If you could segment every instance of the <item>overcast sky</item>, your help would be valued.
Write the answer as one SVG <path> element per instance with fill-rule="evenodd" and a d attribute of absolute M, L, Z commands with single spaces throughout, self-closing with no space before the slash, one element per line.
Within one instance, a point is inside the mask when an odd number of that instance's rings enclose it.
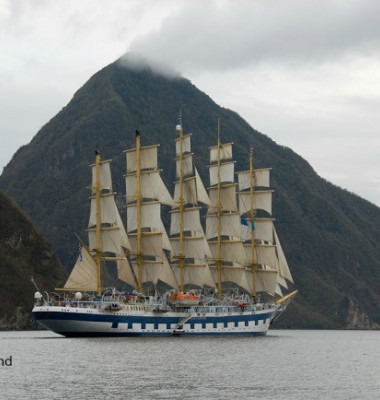
<path fill-rule="evenodd" d="M 0 138 L 0 169 L 8 163 L 16 150 L 22 145 L 27 144 L 42 126 L 68 103 L 75 91 L 100 69 L 131 50 L 172 66 L 221 105 L 236 111 L 254 127 L 280 144 L 290 147 L 307 160 L 320 175 L 334 183 L 359 195 L 380 206 L 380 0 L 219 0 L 172 0 L 0 0 Z"/>

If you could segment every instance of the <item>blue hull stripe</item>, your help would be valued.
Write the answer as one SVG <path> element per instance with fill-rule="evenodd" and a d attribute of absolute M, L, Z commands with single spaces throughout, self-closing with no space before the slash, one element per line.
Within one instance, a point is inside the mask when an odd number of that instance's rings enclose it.
<path fill-rule="evenodd" d="M 141 324 L 141 329 L 146 329 L 146 324 L 153 324 L 155 329 L 159 329 L 159 324 L 166 324 L 167 329 L 171 329 L 171 324 L 176 324 L 184 317 L 142 316 L 138 316 L 130 315 L 126 316 L 120 315 L 104 315 L 94 314 L 72 313 L 47 311 L 45 312 L 35 312 L 33 313 L 37 321 L 50 320 L 63 320 L 80 321 L 103 322 L 108 322 L 112 324 L 112 328 L 117 328 L 119 324 L 124 323 L 128 324 L 128 329 L 132 329 L 134 323 Z M 186 324 L 190 324 L 190 329 L 194 329 L 201 324 L 203 329 L 206 329 L 206 324 L 212 324 L 215 329 L 221 322 L 226 329 L 229 323 L 233 322 L 235 327 L 238 327 L 239 322 L 243 322 L 246 327 L 250 321 L 254 321 L 257 326 L 260 320 L 265 324 L 267 319 L 271 319 L 273 312 L 243 315 L 235 315 L 208 317 L 193 316 Z"/>

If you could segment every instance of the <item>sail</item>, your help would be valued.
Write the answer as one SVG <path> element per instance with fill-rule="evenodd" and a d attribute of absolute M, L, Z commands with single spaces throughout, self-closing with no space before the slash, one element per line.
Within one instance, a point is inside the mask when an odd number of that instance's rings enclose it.
<path fill-rule="evenodd" d="M 199 260 L 195 259 L 190 262 L 186 261 L 184 267 L 184 286 L 196 286 L 200 288 L 206 287 L 215 288 L 215 283 L 214 278 L 208 265 L 204 260 Z M 175 274 L 177 281 L 180 281 L 180 268 L 178 262 L 177 264 L 173 263 L 172 268 Z"/>
<path fill-rule="evenodd" d="M 124 258 L 122 259 L 117 260 L 117 273 L 118 279 L 128 284 L 134 288 L 137 289 L 137 281 L 135 276 L 133 272 L 124 250 L 122 250 L 121 256 Z"/>
<path fill-rule="evenodd" d="M 102 223 L 111 224 L 117 224 L 116 217 L 116 207 L 114 199 L 114 193 L 110 193 L 105 195 L 100 198 L 100 219 Z M 95 196 L 91 198 L 90 212 L 90 216 L 89 220 L 88 227 L 96 226 L 96 201 Z"/>
<path fill-rule="evenodd" d="M 241 238 L 241 226 L 240 215 L 237 213 L 225 213 L 220 216 L 220 232 L 221 236 L 229 236 L 237 238 Z M 207 239 L 215 238 L 218 234 L 218 219 L 216 214 L 208 214 L 206 217 L 206 235 Z"/>
<path fill-rule="evenodd" d="M 261 191 L 255 191 L 253 198 L 253 210 L 263 210 L 272 215 L 272 190 L 263 190 Z M 250 191 L 244 192 L 238 192 L 239 198 L 239 210 L 242 214 L 251 210 L 251 206 Z"/>
<path fill-rule="evenodd" d="M 140 136 L 136 135 L 136 149 L 125 150 L 127 162 L 127 173 L 125 177 L 127 210 L 127 227 L 131 248 L 131 271 L 137 282 L 137 289 L 142 291 L 142 284 L 147 283 L 155 285 L 160 281 L 164 282 L 172 288 L 178 288 L 174 274 L 167 260 L 164 250 L 173 251 L 167 234 L 161 218 L 161 204 L 175 205 L 160 175 L 157 163 L 157 145 L 151 146 L 140 146 Z M 137 281 L 141 275 L 141 282 Z"/>
<path fill-rule="evenodd" d="M 277 234 L 275 230 L 274 229 L 274 233 L 275 241 L 277 249 L 279 261 L 279 271 L 281 276 L 286 279 L 292 283 L 294 283 L 291 273 L 282 248 Z"/>
<path fill-rule="evenodd" d="M 242 242 L 238 240 L 233 240 L 227 239 L 229 240 L 221 240 L 221 257 L 224 261 L 228 261 L 236 263 L 243 265 L 245 260 L 245 256 L 244 249 Z M 218 245 L 217 241 L 209 241 L 209 243 L 213 259 L 218 259 Z"/>
<path fill-rule="evenodd" d="M 191 134 L 186 134 L 188 135 L 182 135 L 182 139 L 181 138 L 177 138 L 173 141 L 175 141 L 176 153 L 176 157 L 179 157 L 181 154 L 180 149 L 182 144 L 182 153 L 182 154 L 186 154 L 191 152 Z"/>
<path fill-rule="evenodd" d="M 157 286 L 158 281 L 162 281 L 172 288 L 178 290 L 178 285 L 174 274 L 165 255 L 160 262 L 152 260 L 144 260 L 142 264 L 142 283 L 150 283 Z M 135 276 L 138 276 L 138 269 L 137 265 L 134 261 L 132 264 L 132 268 Z"/>
<path fill-rule="evenodd" d="M 270 187 L 270 174 L 271 168 L 266 168 L 264 169 L 254 169 L 252 176 L 253 183 L 253 187 Z M 251 184 L 250 171 L 243 171 L 237 172 L 238 176 L 238 180 L 239 192 L 250 188 Z"/>
<path fill-rule="evenodd" d="M 177 125 L 177 132 L 180 137 L 175 140 L 176 152 L 176 178 L 174 194 L 174 199 L 176 206 L 172 208 L 171 214 L 170 233 L 170 239 L 173 250 L 172 267 L 177 279 L 181 286 L 214 287 L 214 281 L 206 259 L 211 257 L 211 251 L 207 242 L 200 220 L 200 208 L 197 203 L 210 204 L 210 200 L 197 170 L 193 164 L 193 160 L 191 150 L 191 135 L 183 135 L 181 125 Z"/>
<path fill-rule="evenodd" d="M 274 245 L 259 244 L 255 244 L 254 249 L 254 255 L 255 263 L 258 264 L 270 266 L 277 270 L 279 262 L 277 252 L 276 246 Z M 244 244 L 245 256 L 245 260 L 244 265 L 251 265 L 252 255 L 252 246 L 249 242 L 249 244 Z"/>
<path fill-rule="evenodd" d="M 151 146 L 142 146 L 140 149 L 140 165 L 141 170 L 151 169 L 154 170 L 158 168 L 157 151 L 158 145 Z M 136 172 L 136 149 L 130 149 L 125 151 L 126 155 L 127 167 L 127 174 L 134 172 Z"/>
<path fill-rule="evenodd" d="M 81 253 L 78 257 L 73 269 L 70 274 L 68 279 L 65 285 L 64 284 L 64 289 L 68 290 L 79 291 L 97 291 L 97 266 L 93 258 L 86 247 L 82 245 L 81 249 Z"/>
<path fill-rule="evenodd" d="M 240 216 L 237 209 L 236 190 L 236 184 L 234 181 L 234 162 L 232 159 L 232 143 L 222 144 L 219 141 L 218 145 L 210 148 L 210 164 L 209 168 L 210 182 L 209 193 L 211 205 L 208 209 L 206 220 L 206 234 L 215 264 L 212 268 L 212 272 L 215 280 L 221 288 L 221 283 L 234 283 L 242 289 L 246 291 L 250 291 L 250 283 L 247 277 L 246 270 L 244 266 L 245 256 L 244 247 L 241 238 L 241 229 Z M 219 282 L 218 265 L 221 270 L 221 282 Z"/>
<path fill-rule="evenodd" d="M 185 208 L 182 213 L 183 223 L 183 230 L 185 231 L 192 232 L 200 236 L 204 235 L 203 234 L 203 229 L 200 220 L 200 207 L 192 207 L 190 208 Z M 181 216 L 178 208 L 171 211 L 170 231 L 170 235 L 178 235 L 180 231 L 180 220 Z"/>
<path fill-rule="evenodd" d="M 89 246 L 90 250 L 97 249 L 97 231 L 96 226 L 99 222 L 100 242 L 101 248 L 97 250 L 103 253 L 113 253 L 119 257 L 123 252 L 122 248 L 127 249 L 131 248 L 128 238 L 115 202 L 114 193 L 112 190 L 112 182 L 110 168 L 110 161 L 101 161 L 99 164 L 99 204 L 97 204 L 96 193 L 96 165 L 92 165 L 92 184 L 91 188 L 92 192 L 91 201 L 90 214 L 88 226 Z"/>
<path fill-rule="evenodd" d="M 182 176 L 184 177 L 188 177 L 192 176 L 194 171 L 193 164 L 192 153 L 186 155 L 184 155 L 182 159 Z M 176 178 L 179 179 L 180 171 L 180 167 L 181 161 L 178 157 L 176 160 Z"/>
<path fill-rule="evenodd" d="M 219 157 L 220 155 L 220 161 L 229 160 L 233 159 L 232 158 L 232 144 L 234 143 L 229 143 L 225 144 L 220 144 Z M 210 150 L 210 163 L 214 163 L 218 161 L 218 146 L 213 146 L 209 148 Z"/>
<path fill-rule="evenodd" d="M 222 264 L 222 270 L 221 279 L 222 283 L 233 283 L 245 291 L 250 292 L 251 290 L 251 285 L 249 281 L 246 269 L 239 264 Z M 212 265 L 211 269 L 215 282 L 219 281 L 218 280 L 218 272 L 216 266 Z"/>
<path fill-rule="evenodd" d="M 212 205 L 208 195 L 206 190 L 201 179 L 196 167 L 194 166 L 196 182 L 197 196 L 198 201 L 208 206 Z"/>
<path fill-rule="evenodd" d="M 229 184 L 223 185 L 222 183 L 221 187 L 220 198 L 220 206 L 222 210 L 231 211 L 237 212 L 236 189 L 236 184 Z M 209 212 L 215 212 L 217 206 L 218 200 L 218 191 L 217 187 L 209 187 L 209 195 L 211 203 L 211 207 L 209 208 Z"/>
<path fill-rule="evenodd" d="M 276 270 L 268 269 L 264 269 L 260 270 L 256 270 L 255 274 L 256 286 L 256 292 L 264 292 L 268 293 L 273 296 L 281 293 L 278 293 L 277 275 L 278 275 Z M 252 282 L 252 271 L 248 269 L 247 273 L 249 281 Z"/>
<path fill-rule="evenodd" d="M 142 196 L 142 198 L 159 201 L 164 204 L 173 205 L 173 200 L 168 191 L 160 175 L 160 171 L 156 170 L 149 170 L 145 171 L 141 171 L 141 180 L 140 185 Z M 127 204 L 136 200 L 136 172 L 131 173 L 126 175 L 125 184 L 126 182 L 126 194 Z"/>
<path fill-rule="evenodd" d="M 112 191 L 112 182 L 110 166 L 110 160 L 103 160 L 105 161 L 100 161 L 99 170 L 99 180 L 100 188 L 103 189 L 107 190 Z M 93 192 L 96 185 L 96 166 L 97 165 L 94 164 L 90 165 L 90 166 L 92 170 L 92 183 L 91 185 Z"/>
<path fill-rule="evenodd" d="M 200 177 L 195 167 L 195 175 L 190 177 L 184 177 L 182 184 L 182 196 L 185 204 L 189 204 L 196 205 L 200 202 L 209 206 L 210 200 L 205 189 Z M 175 182 L 174 202 L 178 203 L 180 196 L 180 187 L 181 183 L 178 181 Z"/>
<path fill-rule="evenodd" d="M 205 260 L 206 258 L 211 257 L 211 252 L 207 242 L 204 236 L 198 236 L 200 237 L 192 236 L 184 236 L 183 239 L 183 253 L 186 258 L 192 258 L 201 259 Z M 180 237 L 172 237 L 171 241 L 175 256 L 176 255 L 180 255 Z"/>
<path fill-rule="evenodd" d="M 149 228 L 153 231 L 159 231 L 161 227 L 161 203 L 157 201 L 155 202 L 147 202 L 141 204 L 141 214 L 140 221 L 142 229 Z M 133 204 L 129 204 L 127 208 L 127 233 L 136 232 L 137 228 L 137 208 L 135 203 Z"/>
<path fill-rule="evenodd" d="M 223 183 L 229 183 L 234 182 L 234 161 L 230 161 L 232 162 L 223 163 L 220 165 L 219 172 L 218 171 L 218 166 L 217 164 L 211 165 L 209 166 L 210 180 L 210 186 L 216 185 L 218 182 L 218 174 L 220 177 L 220 182 Z"/>

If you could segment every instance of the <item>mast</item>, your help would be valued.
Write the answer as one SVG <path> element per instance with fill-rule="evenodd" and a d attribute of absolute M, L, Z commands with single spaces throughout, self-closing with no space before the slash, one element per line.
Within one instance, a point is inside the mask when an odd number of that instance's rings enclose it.
<path fill-rule="evenodd" d="M 97 294 L 101 296 L 101 262 L 102 258 L 101 239 L 101 220 L 100 197 L 101 193 L 100 180 L 100 159 L 101 159 L 100 155 L 96 150 L 95 163 L 95 189 L 96 211 L 96 254 L 97 276 Z"/>
<path fill-rule="evenodd" d="M 218 118 L 218 128 L 217 151 L 217 258 L 218 288 L 218 297 L 221 301 L 222 293 L 222 284 L 221 286 L 222 278 L 222 269 L 221 246 L 221 202 L 220 193 L 221 189 L 220 174 L 220 145 L 221 147 L 220 138 L 220 121 Z"/>
<path fill-rule="evenodd" d="M 254 188 L 253 154 L 253 145 L 250 148 L 249 170 L 250 184 L 250 209 L 251 231 L 251 257 L 252 279 L 252 297 L 256 297 L 256 271 L 255 248 L 255 232 L 253 228 L 255 214 L 254 203 Z"/>
<path fill-rule="evenodd" d="M 220 140 L 220 129 L 218 123 L 218 138 L 217 145 L 210 147 L 210 163 L 209 167 L 210 179 L 209 193 L 210 197 L 211 205 L 206 216 L 206 235 L 212 254 L 214 262 L 213 269 L 214 278 L 219 292 L 219 297 L 222 296 L 221 289 L 224 282 L 232 283 L 251 294 L 251 285 L 244 265 L 245 259 L 243 242 L 241 238 L 241 223 L 236 201 L 236 185 L 234 177 L 234 166 L 235 162 L 232 156 L 232 147 L 233 143 L 226 143 L 222 144 Z"/>
<path fill-rule="evenodd" d="M 211 203 L 197 170 L 193 162 L 193 154 L 191 151 L 191 134 L 184 135 L 181 123 L 181 119 L 179 119 L 179 123 L 176 127 L 177 136 L 175 140 L 176 179 L 174 183 L 175 187 L 174 192 L 174 200 L 175 204 L 170 212 L 171 216 L 170 231 L 170 242 L 173 248 L 172 267 L 179 284 L 179 290 L 184 291 L 187 285 L 204 288 L 205 286 L 215 288 L 215 281 L 207 261 L 212 255 L 203 230 L 200 219 L 200 203 L 211 206 Z"/>
<path fill-rule="evenodd" d="M 138 289 L 138 293 L 142 293 L 142 264 L 141 239 L 141 174 L 140 151 L 141 151 L 140 134 L 136 129 L 136 210 L 137 232 L 137 267 Z"/>
<path fill-rule="evenodd" d="M 167 234 L 161 219 L 161 204 L 172 206 L 175 204 L 161 178 L 158 166 L 158 145 L 142 146 L 140 133 L 136 131 L 135 148 L 125 150 L 126 158 L 126 172 L 125 176 L 127 217 L 127 231 L 131 245 L 131 263 L 132 271 L 136 279 L 138 293 L 142 293 L 147 283 L 155 291 L 159 280 L 178 290 L 178 284 L 170 267 L 165 251 L 172 252 L 172 248 Z"/>
<path fill-rule="evenodd" d="M 178 199 L 179 207 L 179 252 L 178 259 L 179 257 L 180 275 L 180 286 L 179 284 L 180 291 L 184 291 L 184 265 L 185 261 L 184 250 L 183 214 L 184 210 L 183 185 L 183 133 L 181 121 L 181 115 L 179 118 L 179 125 L 177 125 L 176 129 L 179 136 L 179 183 L 179 201 Z"/>

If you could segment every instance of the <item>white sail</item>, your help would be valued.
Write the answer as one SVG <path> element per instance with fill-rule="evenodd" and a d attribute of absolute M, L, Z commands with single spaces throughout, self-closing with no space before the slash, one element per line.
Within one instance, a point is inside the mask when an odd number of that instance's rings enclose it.
<path fill-rule="evenodd" d="M 243 245 L 241 241 L 235 240 L 221 240 L 221 258 L 225 261 L 230 261 L 238 264 L 243 266 L 245 259 L 245 254 Z M 216 241 L 209 241 L 209 243 L 213 259 L 218 259 L 218 245 Z"/>
<path fill-rule="evenodd" d="M 189 135 L 183 135 L 182 138 L 182 154 L 189 153 L 191 152 L 191 134 L 187 134 Z M 180 138 L 177 138 L 176 140 L 175 138 L 176 156 L 176 157 L 180 156 L 180 148 L 181 144 L 180 142 Z"/>
<path fill-rule="evenodd" d="M 100 188 L 103 189 L 112 191 L 112 182 L 110 166 L 110 160 L 104 160 L 106 161 L 101 161 L 99 167 L 99 180 Z M 91 164 L 92 174 L 92 181 L 91 185 L 93 192 L 96 185 L 96 168 L 95 164 Z"/>
<path fill-rule="evenodd" d="M 161 262 L 144 260 L 141 267 L 142 278 L 142 283 L 151 283 L 155 285 L 157 284 L 159 280 L 165 283 L 174 289 L 178 290 L 178 286 L 177 281 L 173 272 L 165 256 Z M 132 268 L 136 276 L 138 275 L 137 264 L 132 262 Z"/>
<path fill-rule="evenodd" d="M 144 260 L 144 261 L 141 266 L 141 271 L 142 283 L 152 283 L 156 285 L 159 279 L 160 274 L 163 266 L 162 262 L 157 262 L 153 261 L 149 262 Z M 132 264 L 132 268 L 135 276 L 138 276 L 138 269 L 137 264 L 133 262 Z"/>
<path fill-rule="evenodd" d="M 226 213 L 221 215 L 220 226 L 220 232 L 221 236 L 229 236 L 237 238 L 241 238 L 241 230 L 240 215 L 237 213 Z M 208 214 L 206 217 L 206 235 L 207 239 L 215 238 L 218 233 L 218 219 L 216 214 Z"/>
<path fill-rule="evenodd" d="M 206 286 L 211 287 L 215 287 L 214 279 L 210 270 L 207 264 L 206 265 L 204 261 L 200 260 L 196 263 L 184 263 L 183 274 L 183 283 L 185 287 L 191 287 L 195 286 L 200 288 L 204 288 Z M 181 271 L 179 263 L 173 263 L 172 268 L 178 282 L 181 280 Z"/>
<path fill-rule="evenodd" d="M 203 229 L 201 225 L 200 218 L 200 211 L 199 207 L 193 207 L 191 208 L 185 208 L 182 215 L 183 221 L 183 229 L 186 233 L 186 231 L 193 232 L 199 236 L 203 235 Z M 179 234 L 180 230 L 180 214 L 178 208 L 171 211 L 170 235 L 175 235 Z"/>
<path fill-rule="evenodd" d="M 195 167 L 195 175 L 191 177 L 184 178 L 182 182 L 182 196 L 185 204 L 189 204 L 196 205 L 200 202 L 207 205 L 210 204 L 210 200 L 205 189 L 200 177 Z M 180 194 L 180 181 L 175 182 L 174 200 L 177 204 L 179 202 Z"/>
<path fill-rule="evenodd" d="M 186 262 L 184 265 L 184 269 L 183 273 L 185 286 L 196 286 L 200 288 L 208 287 L 215 288 L 215 282 L 213 276 L 207 263 L 204 262 L 204 260 L 194 260 L 194 263 L 190 263 Z M 180 281 L 180 269 L 179 264 L 172 264 L 172 268 L 175 274 L 177 281 Z"/>
<path fill-rule="evenodd" d="M 89 252 L 88 252 L 87 248 L 83 246 L 81 249 L 81 253 L 78 257 L 73 269 L 69 276 L 68 280 L 64 286 L 64 289 L 68 290 L 79 291 L 97 291 L 97 266 L 93 258 Z"/>
<path fill-rule="evenodd" d="M 255 264 L 260 264 L 270 266 L 277 270 L 278 268 L 278 261 L 277 250 L 275 245 L 262 245 L 256 244 L 254 248 L 254 256 Z M 245 256 L 245 260 L 244 265 L 251 265 L 252 257 L 252 244 L 244 244 Z"/>
<path fill-rule="evenodd" d="M 163 261 L 163 266 L 160 274 L 159 277 L 160 280 L 168 285 L 173 288 L 177 290 L 179 289 L 178 284 L 178 282 L 170 265 L 166 257 L 167 256 L 164 256 Z"/>
<path fill-rule="evenodd" d="M 270 214 L 272 214 L 272 190 L 265 190 L 261 191 L 255 191 L 253 198 L 253 209 L 257 210 L 260 209 L 266 211 Z M 250 193 L 249 191 L 245 192 L 238 192 L 239 198 L 239 210 L 242 214 L 251 210 L 251 206 Z"/>
<path fill-rule="evenodd" d="M 172 267 L 178 281 L 184 286 L 188 285 L 202 287 L 207 286 L 214 287 L 214 280 L 205 258 L 211 257 L 211 251 L 205 238 L 202 226 L 200 220 L 200 215 L 198 203 L 210 204 L 210 200 L 196 168 L 193 164 L 191 149 L 190 135 L 182 136 L 182 128 L 179 124 L 177 130 L 181 137 L 175 140 L 176 146 L 176 177 L 174 197 L 177 206 L 171 210 L 170 239 L 173 249 Z M 185 258 L 182 262 L 177 258 L 181 256 Z"/>
<path fill-rule="evenodd" d="M 253 187 L 270 187 L 270 172 L 271 168 L 267 168 L 263 169 L 253 169 Z M 250 188 L 251 183 L 250 182 L 250 170 L 237 172 L 238 176 L 238 183 L 240 191 Z"/>
<path fill-rule="evenodd" d="M 211 202 L 208 195 L 206 190 L 201 179 L 196 167 L 194 165 L 195 172 L 196 184 L 197 194 L 197 198 L 199 202 L 204 204 L 208 206 L 211 206 Z"/>
<path fill-rule="evenodd" d="M 236 184 L 221 185 L 220 198 L 220 205 L 222 210 L 228 211 L 232 211 L 237 212 L 236 191 Z M 218 192 L 217 187 L 209 187 L 209 195 L 211 203 L 211 207 L 209 208 L 209 212 L 215 212 L 218 201 Z"/>
<path fill-rule="evenodd" d="M 219 169 L 220 181 L 222 183 L 229 183 L 234 182 L 234 166 L 235 162 L 234 161 L 230 161 L 230 162 L 223 163 L 221 164 Z M 215 164 L 209 166 L 210 182 L 210 186 L 216 185 L 218 182 L 218 166 L 219 165 Z"/>
<path fill-rule="evenodd" d="M 206 258 L 211 257 L 211 252 L 206 240 L 203 236 L 199 237 L 191 236 L 185 236 L 183 239 L 183 252 L 186 258 L 194 258 L 201 259 L 205 260 Z M 180 242 L 179 237 L 172 237 L 171 242 L 175 255 L 180 256 Z"/>
<path fill-rule="evenodd" d="M 232 143 L 229 143 L 225 144 L 221 144 L 220 147 L 219 153 L 220 157 L 220 161 L 229 160 L 233 159 L 232 158 Z M 209 148 L 210 150 L 210 163 L 213 163 L 218 161 L 218 146 L 213 146 Z"/>
<path fill-rule="evenodd" d="M 110 193 L 105 195 L 101 195 L 100 200 L 100 219 L 101 223 L 110 224 L 116 224 L 116 207 L 114 199 L 114 193 Z M 95 197 L 92 197 L 91 200 L 90 215 L 88 227 L 96 226 L 96 201 Z"/>
<path fill-rule="evenodd" d="M 245 268 L 240 265 L 222 265 L 222 282 L 230 282 L 234 283 L 249 293 L 251 290 L 251 285 L 248 279 L 247 274 Z M 213 266 L 211 269 L 215 282 L 219 281 L 218 280 L 218 272 L 216 266 Z"/>
<path fill-rule="evenodd" d="M 286 289 L 288 289 L 288 285 L 285 278 L 283 278 L 278 272 L 277 277 L 277 281 L 278 285 Z"/>
<path fill-rule="evenodd" d="M 153 231 L 158 231 L 161 227 L 161 202 L 147 202 L 141 204 L 141 215 L 140 219 L 142 228 L 152 228 Z M 127 211 L 127 232 L 129 233 L 137 230 L 137 208 L 135 203 L 133 204 L 128 204 Z"/>
<path fill-rule="evenodd" d="M 157 151 L 158 145 L 154 145 L 152 146 L 142 146 L 140 149 L 140 160 L 141 170 L 150 169 L 154 170 L 158 168 L 157 157 Z M 136 171 L 136 149 L 131 149 L 126 151 L 127 169 L 127 174 L 131 173 Z"/>
<path fill-rule="evenodd" d="M 174 205 L 173 200 L 168 191 L 160 175 L 160 173 L 157 169 L 156 171 L 141 171 L 141 179 L 140 186 L 142 198 L 157 200 L 164 204 L 170 205 L 170 206 Z M 132 173 L 127 175 L 126 176 L 126 196 L 127 204 L 136 200 L 136 173 Z"/>
<path fill-rule="evenodd" d="M 278 237 L 276 231 L 274 230 L 275 241 L 277 249 L 279 261 L 279 271 L 282 277 L 293 283 L 294 283 L 290 270 L 283 251 Z"/>
<path fill-rule="evenodd" d="M 283 293 L 279 284 L 278 286 L 277 284 L 275 294 L 279 296 L 279 297 L 283 297 Z"/>
<path fill-rule="evenodd" d="M 117 273 L 118 279 L 128 284 L 134 288 L 137 289 L 137 282 L 132 270 L 131 266 L 126 256 L 126 254 L 123 249 L 121 255 L 122 259 L 118 259 L 117 262 Z"/>
<path fill-rule="evenodd" d="M 126 239 L 121 236 L 119 227 L 102 227 L 101 232 L 101 251 L 104 253 L 108 252 L 113 253 L 117 255 L 121 254 L 122 247 L 127 248 L 127 243 L 122 239 Z M 89 248 L 94 251 L 97 247 L 96 229 L 93 228 L 88 229 L 89 243 Z"/>
<path fill-rule="evenodd" d="M 188 177 L 193 176 L 193 164 L 192 155 L 191 153 L 182 157 L 182 176 L 184 177 Z M 179 179 L 180 173 L 180 167 L 181 161 L 178 157 L 176 160 L 176 178 Z"/>
<path fill-rule="evenodd" d="M 271 294 L 273 297 L 277 292 L 277 270 L 266 269 L 268 270 L 256 270 L 255 276 L 256 280 L 256 292 L 265 292 Z M 249 279 L 252 279 L 252 272 L 248 270 L 248 275 Z"/>
<path fill-rule="evenodd" d="M 144 255 L 156 257 L 157 259 L 162 260 L 163 255 L 162 236 L 162 232 L 142 232 L 141 237 L 141 251 Z M 135 254 L 137 253 L 137 233 L 133 233 L 128 235 L 129 237 L 132 249 L 132 253 Z"/>
<path fill-rule="evenodd" d="M 122 247 L 129 250 L 131 249 L 131 246 L 126 232 L 118 210 L 115 203 L 116 223 L 117 228 L 118 226 L 120 238 L 120 243 L 121 247 Z"/>
<path fill-rule="evenodd" d="M 162 233 L 162 245 L 163 249 L 167 250 L 172 253 L 173 253 L 173 249 L 171 245 L 170 240 L 167 233 L 162 221 L 161 222 L 161 226 L 160 230 Z"/>
<path fill-rule="evenodd" d="M 185 205 L 190 204 L 194 205 L 198 204 L 196 184 L 196 180 L 195 175 L 194 177 L 184 178 L 182 184 L 182 194 L 183 200 Z M 180 181 L 176 182 L 175 181 L 174 200 L 178 205 L 180 198 Z"/>

